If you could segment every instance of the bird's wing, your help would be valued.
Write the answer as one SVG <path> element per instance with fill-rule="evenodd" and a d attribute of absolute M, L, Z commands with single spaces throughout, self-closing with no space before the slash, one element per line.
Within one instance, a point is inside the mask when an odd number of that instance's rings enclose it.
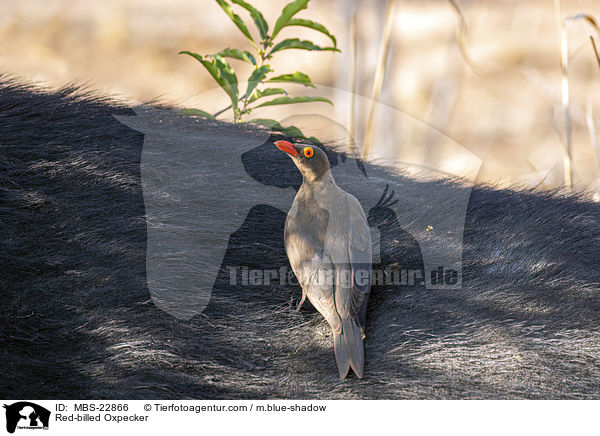
<path fill-rule="evenodd" d="M 332 261 L 321 241 L 304 233 L 299 232 L 292 218 L 286 221 L 286 229 L 284 237 L 286 252 L 293 271 L 312 305 L 321 313 L 335 331 L 341 331 L 341 323 L 335 307 L 333 280 L 334 274 Z"/>
<path fill-rule="evenodd" d="M 350 311 L 349 315 L 353 318 L 357 316 L 367 296 L 370 289 L 371 277 L 372 255 L 371 236 L 366 216 L 358 200 L 350 194 L 348 194 L 349 202 L 349 231 L 348 246 L 350 265 L 352 272 L 353 284 Z"/>
<path fill-rule="evenodd" d="M 300 265 L 292 266 L 294 272 L 298 278 L 301 285 L 311 303 L 321 314 L 327 321 L 335 332 L 341 331 L 341 322 L 337 312 L 335 303 L 333 282 L 334 278 L 334 273 L 331 260 L 326 252 L 323 252 L 322 257 L 315 256 L 310 262 L 304 262 Z"/>

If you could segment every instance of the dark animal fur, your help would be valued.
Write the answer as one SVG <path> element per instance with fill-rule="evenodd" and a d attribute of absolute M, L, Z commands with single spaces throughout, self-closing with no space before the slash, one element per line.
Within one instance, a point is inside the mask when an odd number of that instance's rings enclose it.
<path fill-rule="evenodd" d="M 134 115 L 132 111 L 115 102 L 99 99 L 72 88 L 53 93 L 22 85 L 5 78 L 0 82 L 0 296 L 0 352 L 2 364 L 0 391 L 5 398 L 223 398 L 600 398 L 600 206 L 581 194 L 573 195 L 476 187 L 471 194 L 464 237 L 463 288 L 458 290 L 430 290 L 417 286 L 375 286 L 372 291 L 365 342 L 365 379 L 338 380 L 329 330 L 322 318 L 308 303 L 297 313 L 292 300 L 301 296 L 299 286 L 230 286 L 227 264 L 274 270 L 287 264 L 282 242 L 284 212 L 257 203 L 239 230 L 233 233 L 207 310 L 188 321 L 180 321 L 154 307 L 145 280 L 146 227 L 139 166 L 144 136 L 116 121 L 112 114 Z M 415 240 L 394 223 L 395 216 L 383 204 L 367 212 L 372 224 L 382 227 L 382 264 L 400 262 L 404 268 L 420 268 L 421 258 Z M 253 134 L 250 128 L 200 120 L 208 143 L 235 145 L 240 135 Z M 390 173 L 413 193 L 399 200 L 418 208 L 422 192 L 440 189 L 464 189 L 449 182 L 421 182 Z M 286 183 L 279 168 L 261 169 L 261 162 L 251 153 L 244 156 L 247 171 L 257 171 L 273 185 Z"/>

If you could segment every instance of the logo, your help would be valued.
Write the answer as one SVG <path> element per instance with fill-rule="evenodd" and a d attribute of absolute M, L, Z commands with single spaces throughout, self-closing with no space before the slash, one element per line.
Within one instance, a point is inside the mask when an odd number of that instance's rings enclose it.
<path fill-rule="evenodd" d="M 262 128 L 229 140 L 227 128 L 216 125 L 208 130 L 205 123 L 177 112 L 140 105 L 134 108 L 136 116 L 114 116 L 123 124 L 144 134 L 140 171 L 148 233 L 146 260 L 147 285 L 155 305 L 178 319 L 188 320 L 202 312 L 208 304 L 232 235 L 244 225 L 247 215 L 259 205 L 270 207 L 288 215 L 297 213 L 291 207 L 303 177 L 291 160 L 275 147 L 271 130 Z M 335 110 L 326 114 L 298 114 L 276 122 L 284 126 L 307 126 L 315 132 L 327 132 L 333 138 L 347 138 L 341 150 L 331 146 L 326 152 L 333 178 L 339 187 L 357 199 L 368 218 L 371 235 L 372 253 L 392 253 L 388 248 L 398 247 L 400 240 L 408 242 L 415 254 L 414 270 L 423 265 L 422 271 L 415 271 L 415 282 L 427 289 L 458 289 L 462 287 L 463 234 L 471 190 L 482 162 L 478 157 L 442 133 L 390 106 L 337 89 L 321 87 L 324 92 L 339 96 L 341 101 L 355 100 L 358 107 L 375 107 L 379 116 L 402 131 L 413 132 L 406 139 L 412 141 L 417 137 L 428 138 L 431 148 L 424 158 L 408 155 L 403 163 L 390 158 L 392 145 L 401 141 L 390 132 L 382 132 L 382 136 L 390 140 L 373 149 L 371 161 L 362 162 L 361 144 L 354 143 L 353 135 Z M 324 244 L 335 243 L 335 229 L 324 227 Z M 266 240 L 256 240 L 255 248 L 263 246 Z M 408 175 L 418 175 L 417 181 L 410 182 Z M 253 271 L 265 280 L 262 271 Z M 402 283 L 402 274 L 399 270 L 398 281 Z M 388 259 L 390 265 L 398 259 Z"/>
<path fill-rule="evenodd" d="M 6 428 L 9 433 L 14 433 L 16 429 L 48 429 L 50 415 L 50 411 L 34 403 L 22 401 L 23 402 L 17 402 L 11 405 L 2 405 L 6 410 Z"/>

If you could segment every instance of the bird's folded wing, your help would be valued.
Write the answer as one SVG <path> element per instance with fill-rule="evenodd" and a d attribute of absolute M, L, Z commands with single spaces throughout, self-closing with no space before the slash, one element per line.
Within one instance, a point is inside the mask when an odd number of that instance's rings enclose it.
<path fill-rule="evenodd" d="M 370 289 L 371 278 L 372 256 L 371 235 L 367 220 L 363 210 L 357 199 L 349 195 L 349 218 L 350 222 L 349 233 L 349 252 L 350 266 L 352 270 L 353 284 L 351 303 L 351 316 L 357 315 Z"/>
<path fill-rule="evenodd" d="M 336 311 L 334 296 L 334 270 L 332 262 L 329 256 L 324 249 L 320 255 L 315 255 L 310 259 L 302 258 L 301 256 L 293 254 L 299 246 L 292 242 L 287 245 L 288 254 L 292 268 L 300 284 L 312 305 L 316 308 L 329 323 L 336 332 L 341 328 L 339 317 Z"/>

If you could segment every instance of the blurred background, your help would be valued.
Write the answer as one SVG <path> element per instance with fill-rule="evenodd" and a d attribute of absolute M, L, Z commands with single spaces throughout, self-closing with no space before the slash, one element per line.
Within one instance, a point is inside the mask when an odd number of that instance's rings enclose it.
<path fill-rule="evenodd" d="M 565 182 L 565 120 L 562 102 L 561 61 L 561 35 L 555 0 L 457 0 L 467 32 L 460 37 L 460 16 L 449 1 L 397 0 L 391 16 L 392 29 L 380 100 L 375 113 L 373 155 L 461 173 L 456 143 L 482 162 L 476 180 L 508 186 L 520 185 L 550 189 Z M 0 0 L 0 72 L 56 89 L 69 83 L 86 84 L 99 93 L 108 93 L 129 102 L 159 99 L 177 106 L 216 110 L 227 106 L 227 98 L 200 64 L 189 57 L 176 54 L 182 49 L 208 55 L 227 47 L 250 49 L 250 45 L 213 0 L 52 0 Z M 359 148 L 364 138 L 372 91 L 388 4 L 387 0 L 312 0 L 297 16 L 321 22 L 337 37 L 341 53 L 291 50 L 281 52 L 272 65 L 277 74 L 299 70 L 308 73 L 315 84 L 324 85 L 313 94 L 331 97 L 337 105 L 332 109 L 322 102 L 268 109 L 262 116 L 280 119 L 299 113 L 320 114 L 337 120 L 343 127 L 328 139 L 343 140 L 343 129 L 348 127 L 353 62 L 356 58 L 355 93 L 366 98 L 357 99 L 354 134 Z M 600 164 L 594 148 L 594 133 L 600 113 L 600 69 L 590 42 L 590 34 L 600 43 L 596 30 L 583 20 L 575 20 L 567 27 L 570 120 L 572 124 L 573 186 L 600 192 Z M 564 18 L 583 13 L 600 18 L 599 0 L 562 0 L 559 17 Z M 251 0 L 272 26 L 287 0 Z M 297 27 L 282 31 L 282 36 L 309 39 L 322 46 L 329 43 L 323 34 Z M 250 71 L 245 64 L 231 60 L 241 79 Z M 356 25 L 357 50 L 353 57 L 353 15 Z M 241 8 L 238 12 L 254 32 L 252 20 Z M 306 92 L 300 85 L 291 95 L 302 95 Z"/>

